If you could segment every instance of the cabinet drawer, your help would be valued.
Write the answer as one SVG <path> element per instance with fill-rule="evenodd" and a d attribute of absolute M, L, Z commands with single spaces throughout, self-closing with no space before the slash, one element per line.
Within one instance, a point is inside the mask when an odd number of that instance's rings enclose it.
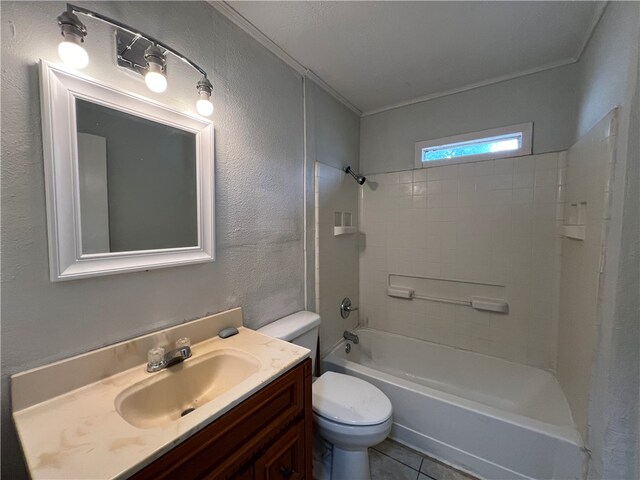
<path fill-rule="evenodd" d="M 305 466 L 305 434 L 303 421 L 301 420 L 287 431 L 281 438 L 268 448 L 265 453 L 258 458 L 255 462 L 254 469 L 255 480 L 300 480 L 304 478 Z"/>
<path fill-rule="evenodd" d="M 302 417 L 305 405 L 305 372 L 310 369 L 307 360 L 280 377 L 227 413 L 130 478 L 137 480 L 179 479 L 183 480 L 206 478 L 246 478 L 242 467 L 250 462 L 260 450 L 265 448 L 289 425 L 298 417 Z"/>

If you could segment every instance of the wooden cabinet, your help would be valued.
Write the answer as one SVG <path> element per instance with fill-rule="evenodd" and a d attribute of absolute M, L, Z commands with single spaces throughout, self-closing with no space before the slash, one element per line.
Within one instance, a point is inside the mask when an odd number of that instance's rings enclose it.
<path fill-rule="evenodd" d="M 311 396 L 311 359 L 306 360 L 269 384 L 227 413 L 131 477 L 135 480 L 179 479 L 290 480 L 311 479 L 312 419 Z"/>
<path fill-rule="evenodd" d="M 287 430 L 287 432 L 268 448 L 261 456 L 257 458 L 254 464 L 254 476 L 255 480 L 279 480 L 283 479 L 298 480 L 305 478 L 305 449 L 304 426 L 303 421 L 298 421 L 294 426 Z"/>

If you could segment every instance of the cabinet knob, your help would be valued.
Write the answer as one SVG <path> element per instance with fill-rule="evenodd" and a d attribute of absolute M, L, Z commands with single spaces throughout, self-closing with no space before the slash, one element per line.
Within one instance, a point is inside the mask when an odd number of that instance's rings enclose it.
<path fill-rule="evenodd" d="M 292 475 L 293 471 L 292 469 L 284 465 L 282 465 L 279 469 L 279 471 L 282 475 L 284 478 L 288 478 Z"/>

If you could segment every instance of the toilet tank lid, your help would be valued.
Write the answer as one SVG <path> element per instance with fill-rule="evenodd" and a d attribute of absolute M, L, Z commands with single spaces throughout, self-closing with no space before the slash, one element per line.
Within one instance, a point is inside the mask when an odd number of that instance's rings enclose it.
<path fill-rule="evenodd" d="M 307 311 L 300 311 L 277 320 L 258 329 L 258 332 L 286 341 L 290 341 L 319 326 L 321 320 L 319 315 L 313 312 Z"/>

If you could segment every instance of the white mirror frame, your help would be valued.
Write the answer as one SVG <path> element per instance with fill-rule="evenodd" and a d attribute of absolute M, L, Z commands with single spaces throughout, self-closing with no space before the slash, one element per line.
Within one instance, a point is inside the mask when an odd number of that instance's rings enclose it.
<path fill-rule="evenodd" d="M 214 180 L 214 126 L 210 121 L 173 110 L 141 96 L 117 90 L 74 71 L 40 60 L 41 107 L 42 117 L 50 273 L 51 282 L 196 263 L 215 261 Z M 76 97 L 81 99 L 196 134 L 196 145 L 198 246 L 165 249 L 91 254 L 83 254 L 81 228 L 76 112 Z"/>

